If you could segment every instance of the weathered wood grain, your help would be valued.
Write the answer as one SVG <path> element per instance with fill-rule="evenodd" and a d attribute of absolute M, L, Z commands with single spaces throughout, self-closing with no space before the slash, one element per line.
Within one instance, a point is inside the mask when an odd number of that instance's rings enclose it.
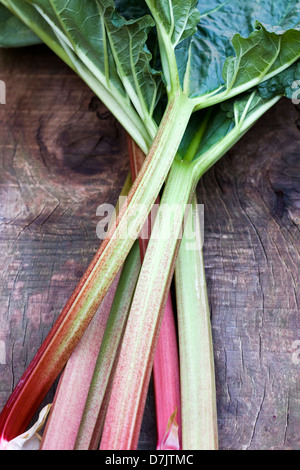
<path fill-rule="evenodd" d="M 0 106 L 0 291 L 0 404 L 1 408 L 71 294 L 98 246 L 96 208 L 102 203 L 115 203 L 128 171 L 126 140 L 122 129 L 87 87 L 44 46 L 14 51 L 0 51 L 0 78 L 7 84 L 7 104 Z M 205 204 L 205 259 L 212 318 L 216 364 L 220 447 L 224 449 L 300 449 L 300 420 L 299 364 L 293 358 L 293 343 L 300 339 L 299 294 L 300 240 L 300 151 L 299 112 L 289 101 L 282 101 L 219 163 L 201 181 L 198 188 L 199 202 Z M 155 425 L 153 419 L 153 397 L 150 393 L 140 444 L 141 448 L 155 448 Z M 55 386 L 45 401 L 52 399 Z"/>

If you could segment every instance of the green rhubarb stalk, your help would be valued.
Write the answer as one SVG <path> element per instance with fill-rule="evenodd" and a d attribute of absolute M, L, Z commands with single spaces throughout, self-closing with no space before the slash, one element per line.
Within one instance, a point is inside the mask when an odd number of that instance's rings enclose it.
<path fill-rule="evenodd" d="M 182 407 L 182 432 L 183 450 L 218 450 L 218 437 L 216 395 L 214 360 L 210 314 L 207 292 L 203 257 L 201 228 L 196 196 L 194 197 L 192 207 L 182 241 L 176 263 L 175 272 L 176 297 L 178 317 L 178 327 L 180 354 L 181 387 Z M 194 239 L 190 236 L 195 234 Z"/>
<path fill-rule="evenodd" d="M 133 247 L 126 260 L 122 271 L 116 293 L 109 316 L 104 335 L 92 378 L 75 444 L 75 450 L 96 450 L 99 444 L 101 435 L 101 427 L 97 424 L 103 419 L 100 415 L 104 399 L 111 374 L 128 315 L 141 265 L 138 242 L 136 242 Z"/>

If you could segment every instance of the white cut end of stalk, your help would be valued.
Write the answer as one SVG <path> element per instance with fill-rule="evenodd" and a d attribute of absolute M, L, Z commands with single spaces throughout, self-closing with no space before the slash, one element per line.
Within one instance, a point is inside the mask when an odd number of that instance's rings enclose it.
<path fill-rule="evenodd" d="M 43 408 L 40 413 L 37 421 L 29 430 L 13 439 L 9 442 L 1 438 L 0 445 L 0 450 L 39 450 L 41 441 L 41 437 L 39 436 L 38 431 L 41 430 L 44 425 L 50 410 L 52 404 L 49 404 Z"/>
<path fill-rule="evenodd" d="M 8 441 L 2 438 L 0 440 L 0 450 L 5 450 L 6 447 L 8 443 Z"/>
<path fill-rule="evenodd" d="M 179 435 L 179 426 L 176 420 L 177 412 L 177 408 L 171 416 L 169 420 L 164 438 L 160 445 L 158 445 L 157 450 L 180 450 Z"/>

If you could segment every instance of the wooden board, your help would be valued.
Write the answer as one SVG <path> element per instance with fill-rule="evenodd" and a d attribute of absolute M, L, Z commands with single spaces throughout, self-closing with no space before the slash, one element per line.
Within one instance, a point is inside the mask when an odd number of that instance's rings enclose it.
<path fill-rule="evenodd" d="M 259 122 L 237 146 L 203 178 L 198 187 L 198 200 L 205 205 L 205 260 L 213 329 L 217 383 L 219 438 L 221 449 L 300 449 L 300 443 L 300 356 L 296 351 L 296 341 L 300 341 L 299 292 L 300 242 L 300 151 L 299 112 L 289 101 L 283 100 Z M 125 134 L 116 121 L 81 80 L 44 47 L 0 52 L 0 78 L 7 84 L 7 105 L 0 105 L 0 304 L 0 409 L 6 400 L 71 294 L 98 246 L 96 208 L 103 203 L 115 204 L 128 171 L 128 160 Z M 141 434 L 140 448 L 155 449 L 155 429 L 153 395 L 151 391 Z M 44 402 L 52 401 L 54 386 Z"/>

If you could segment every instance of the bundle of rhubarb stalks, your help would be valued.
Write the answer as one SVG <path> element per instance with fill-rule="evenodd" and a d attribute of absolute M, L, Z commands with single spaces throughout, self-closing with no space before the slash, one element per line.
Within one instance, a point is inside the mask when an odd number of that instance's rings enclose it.
<path fill-rule="evenodd" d="M 10 397 L 0 416 L 0 445 L 2 449 L 19 448 L 38 448 L 42 450 L 137 449 L 139 436 L 151 374 L 154 378 L 157 428 L 157 449 L 216 450 L 218 445 L 214 362 L 210 318 L 203 260 L 203 229 L 195 192 L 200 178 L 244 136 L 251 127 L 283 97 L 292 98 L 296 81 L 300 76 L 300 2 L 296 0 L 80 0 L 0 0 L 0 46 L 19 47 L 42 42 L 58 55 L 90 88 L 127 131 L 130 172 L 123 188 L 120 201 L 105 237 L 77 287 Z M 50 388 L 59 376 L 59 382 L 53 404 L 42 410 L 35 426 L 28 431 L 28 427 Z M 36 431 L 44 424 L 42 439 L 37 445 Z M 170 291 L 171 283 L 176 291 L 172 299 Z"/>

